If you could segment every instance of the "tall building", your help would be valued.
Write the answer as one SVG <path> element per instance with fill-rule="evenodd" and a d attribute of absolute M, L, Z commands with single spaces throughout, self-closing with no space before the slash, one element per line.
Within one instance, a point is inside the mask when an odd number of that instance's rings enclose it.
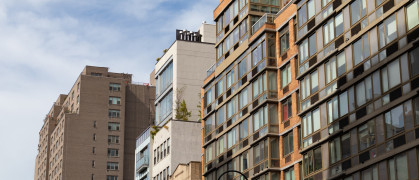
<path fill-rule="evenodd" d="M 297 78 L 300 82 L 300 102 L 301 106 L 299 114 L 302 120 L 302 148 L 300 152 L 303 157 L 303 169 L 301 173 L 304 179 L 419 179 L 418 175 L 419 115 L 419 100 L 417 96 L 419 84 L 419 73 L 418 22 L 418 1 L 394 0 L 356 0 L 352 1 L 340 0 L 296 0 L 298 23 L 297 27 L 298 35 L 296 43 L 299 47 L 299 72 Z"/>
<path fill-rule="evenodd" d="M 135 160 L 134 162 L 135 138 L 153 122 L 149 121 L 154 118 L 154 101 L 155 87 L 132 84 L 131 74 L 109 72 L 108 68 L 100 67 L 86 66 L 67 95 L 60 95 L 46 116 L 43 126 L 40 131 L 39 148 L 35 163 L 35 180 L 48 180 L 61 179 L 65 180 L 76 179 L 105 179 L 109 180 L 128 179 L 133 179 Z"/>
<path fill-rule="evenodd" d="M 214 12 L 214 19 L 217 24 L 217 41 L 215 45 L 217 53 L 215 68 L 208 72 L 208 76 L 203 85 L 202 116 L 203 175 L 206 180 L 215 180 L 228 170 L 235 170 L 241 172 L 250 179 L 280 179 L 284 170 L 288 170 L 302 158 L 297 153 L 293 153 L 293 148 L 288 147 L 282 151 L 281 147 L 282 141 L 286 142 L 287 146 L 298 140 L 292 138 L 294 134 L 298 136 L 297 102 L 298 82 L 291 79 L 295 77 L 295 60 L 297 48 L 294 44 L 294 28 L 296 7 L 289 1 L 241 0 L 220 1 L 220 3 Z M 223 180 L 236 178 L 243 179 L 239 173 L 229 173 L 222 176 Z"/>
<path fill-rule="evenodd" d="M 172 45 L 168 48 L 156 64 L 154 71 L 156 82 L 156 98 L 155 103 L 157 115 L 155 122 L 155 126 L 151 130 L 154 134 L 151 140 L 151 177 L 155 180 L 168 180 L 173 173 L 178 164 L 185 164 L 194 161 L 200 161 L 201 156 L 200 149 L 200 107 L 200 94 L 202 82 L 206 75 L 206 71 L 212 66 L 215 53 L 214 45 L 215 39 L 215 25 L 203 23 L 197 32 L 193 32 L 185 30 L 176 30 L 176 39 Z M 181 109 L 185 107 L 191 114 L 189 117 L 181 116 Z M 187 117 L 188 120 L 182 118 Z"/>

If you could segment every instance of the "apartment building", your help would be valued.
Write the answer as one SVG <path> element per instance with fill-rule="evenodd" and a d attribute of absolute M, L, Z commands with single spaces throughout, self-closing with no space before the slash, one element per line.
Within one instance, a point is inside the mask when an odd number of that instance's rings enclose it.
<path fill-rule="evenodd" d="M 103 179 L 112 180 L 125 179 L 133 179 L 135 160 L 135 138 L 152 123 L 149 119 L 154 119 L 154 101 L 155 87 L 132 84 L 131 74 L 109 72 L 108 68 L 102 67 L 86 66 L 79 76 L 68 94 L 59 96 L 44 120 L 44 124 L 40 131 L 38 154 L 35 161 L 35 175 L 34 179 L 38 180 Z"/>
<path fill-rule="evenodd" d="M 136 141 L 136 145 L 135 154 L 136 154 L 135 159 L 135 180 L 148 180 L 151 178 L 149 177 L 150 171 L 149 165 L 150 159 L 150 138 L 151 140 L 150 133 L 150 127 L 149 127 L 138 137 Z"/>
<path fill-rule="evenodd" d="M 298 64 L 296 60 L 298 49 L 295 43 L 296 6 L 290 2 L 255 0 L 250 1 L 242 0 L 223 0 L 214 11 L 214 19 L 217 24 L 217 41 L 215 46 L 217 53 L 214 69 L 209 72 L 203 86 L 202 114 L 203 178 L 210 180 L 215 180 L 228 170 L 237 170 L 250 179 L 287 179 L 298 177 L 299 163 L 302 157 L 298 153 L 298 139 L 300 119 L 298 117 L 298 94 L 299 84 L 295 79 L 296 75 L 295 68 Z M 221 179 L 244 179 L 239 173 L 229 173 L 221 176 Z"/>
<path fill-rule="evenodd" d="M 157 115 L 152 131 L 154 135 L 151 140 L 151 178 L 161 180 L 168 180 L 173 173 L 178 164 L 185 164 L 191 161 L 200 161 L 201 156 L 200 151 L 200 107 L 200 94 L 202 82 L 206 76 L 206 72 L 213 64 L 213 60 L 215 56 L 214 41 L 215 43 L 215 25 L 203 23 L 197 32 L 185 30 L 176 30 L 176 39 L 172 45 L 164 51 L 164 55 L 157 62 L 153 71 L 156 85 L 156 97 L 155 104 Z M 187 120 L 177 115 L 183 101 L 185 102 L 187 110 L 192 114 L 189 116 L 184 116 Z"/>
<path fill-rule="evenodd" d="M 418 70 L 419 66 L 418 31 L 418 1 L 392 0 L 296 0 L 298 22 L 297 28 L 298 36 L 296 42 L 299 47 L 299 62 L 297 78 L 300 82 L 300 112 L 302 132 L 302 148 L 300 152 L 303 157 L 301 176 L 305 179 L 343 179 L 347 180 L 358 179 L 418 179 L 418 159 L 419 131 L 418 127 L 419 117 L 419 100 L 417 96 L 419 84 Z"/>

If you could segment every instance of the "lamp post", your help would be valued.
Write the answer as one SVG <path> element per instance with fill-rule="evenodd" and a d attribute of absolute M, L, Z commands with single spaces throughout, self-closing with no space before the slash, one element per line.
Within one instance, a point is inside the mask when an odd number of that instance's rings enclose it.
<path fill-rule="evenodd" d="M 223 175 L 229 173 L 230 172 L 234 172 L 238 173 L 242 176 L 243 176 L 245 180 L 249 180 L 247 178 L 242 172 L 234 170 L 229 170 L 227 171 L 226 171 L 219 176 L 217 180 L 220 180 Z"/>

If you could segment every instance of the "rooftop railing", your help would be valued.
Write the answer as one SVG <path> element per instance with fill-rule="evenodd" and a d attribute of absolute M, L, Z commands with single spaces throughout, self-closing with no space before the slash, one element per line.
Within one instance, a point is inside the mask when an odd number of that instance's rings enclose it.
<path fill-rule="evenodd" d="M 253 34 L 263 26 L 264 24 L 269 23 L 274 23 L 274 18 L 275 20 L 276 16 L 275 14 L 266 13 L 252 26 L 252 30 L 251 33 Z"/>

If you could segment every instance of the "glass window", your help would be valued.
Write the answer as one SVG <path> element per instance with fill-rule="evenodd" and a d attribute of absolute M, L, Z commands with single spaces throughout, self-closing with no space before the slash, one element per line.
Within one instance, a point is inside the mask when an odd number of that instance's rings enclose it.
<path fill-rule="evenodd" d="M 227 82 L 227 89 L 231 87 L 235 82 L 236 78 L 235 77 L 235 68 L 233 68 L 229 73 L 228 72 L 226 76 L 227 80 L 226 80 Z"/>
<path fill-rule="evenodd" d="M 258 109 L 258 110 L 253 116 L 254 125 L 253 123 L 254 130 L 253 128 L 254 132 L 255 132 L 265 125 L 267 124 L 267 106 L 265 106 L 263 107 Z"/>
<path fill-rule="evenodd" d="M 318 108 L 308 113 L 303 117 L 303 137 L 305 137 L 314 132 L 320 129 L 320 112 Z"/>
<path fill-rule="evenodd" d="M 347 114 L 348 112 L 348 100 L 347 91 L 343 92 L 343 93 L 339 95 L 339 103 L 340 117 Z"/>
<path fill-rule="evenodd" d="M 357 41 L 353 44 L 353 54 L 355 65 L 357 65 L 360 63 L 370 55 L 369 52 L 369 46 L 368 33 L 366 33 L 362 38 Z"/>
<path fill-rule="evenodd" d="M 206 147 L 205 152 L 205 157 L 206 163 L 208 163 L 214 158 L 213 155 L 213 148 L 212 150 L 214 143 L 212 143 Z"/>
<path fill-rule="evenodd" d="M 326 84 L 327 84 L 333 80 L 337 77 L 337 71 L 336 73 L 337 68 L 336 63 L 336 59 L 337 58 L 333 57 L 327 62 L 326 62 L 325 66 L 326 78 Z"/>
<path fill-rule="evenodd" d="M 378 172 L 377 165 L 373 165 L 373 166 L 367 169 L 362 171 L 361 173 L 362 177 L 362 180 L 378 180 Z"/>
<path fill-rule="evenodd" d="M 158 117 L 158 121 L 159 123 L 165 119 L 163 118 L 165 118 L 172 113 L 173 108 L 172 103 L 173 105 L 173 91 L 171 91 L 158 103 L 157 110 L 159 116 Z"/>
<path fill-rule="evenodd" d="M 205 93 L 205 102 L 204 107 L 207 107 L 212 101 L 212 97 L 211 88 Z"/>
<path fill-rule="evenodd" d="M 112 91 L 120 91 L 121 85 L 119 84 L 114 83 L 110 83 L 109 86 L 109 90 Z M 79 83 L 78 86 L 79 88 Z"/>
<path fill-rule="evenodd" d="M 396 14 L 394 14 L 385 20 L 384 19 L 384 23 L 380 24 L 378 28 L 379 39 L 379 43 L 381 49 L 382 48 L 387 44 L 388 44 L 397 38 L 397 29 L 396 18 Z"/>
<path fill-rule="evenodd" d="M 366 0 L 356 0 L 350 5 L 351 15 L 351 25 L 355 24 L 357 22 L 363 17 L 366 15 L 366 4 L 367 6 Z"/>
<path fill-rule="evenodd" d="M 316 39 L 317 35 L 316 37 L 316 33 L 315 33 L 309 37 L 309 52 L 310 54 L 308 55 L 312 56 L 317 52 L 316 45 L 317 40 Z"/>
<path fill-rule="evenodd" d="M 259 62 L 265 57 L 265 41 L 262 41 L 252 52 L 252 67 L 256 66 L 258 63 Z"/>
<path fill-rule="evenodd" d="M 159 95 L 160 94 L 164 92 L 172 83 L 173 79 L 173 64 L 171 61 L 170 64 L 166 66 L 164 70 L 158 75 L 156 86 L 156 92 L 157 90 Z"/>
<path fill-rule="evenodd" d="M 382 84 L 383 92 L 385 92 L 401 83 L 400 67 L 398 58 L 395 60 L 387 65 L 387 66 L 381 69 L 382 77 Z"/>
<path fill-rule="evenodd" d="M 282 69 L 281 70 L 281 87 L 283 88 L 287 86 L 291 81 L 291 72 L 290 63 L 288 64 Z"/>
<path fill-rule="evenodd" d="M 358 128 L 359 141 L 360 145 L 359 147 L 361 151 L 375 144 L 375 121 L 373 120 L 371 120 L 364 124 Z"/>
<path fill-rule="evenodd" d="M 108 117 L 111 118 L 119 118 L 120 116 L 120 110 L 114 110 L 110 109 L 108 112 Z"/>
<path fill-rule="evenodd" d="M 248 104 L 248 100 L 247 96 L 248 98 L 247 88 L 245 88 L 240 92 L 239 97 L 239 109 L 241 109 Z"/>
<path fill-rule="evenodd" d="M 284 135 L 282 140 L 283 144 L 283 155 L 284 157 L 293 152 L 293 131 L 289 132 L 288 134 Z"/>
<path fill-rule="evenodd" d="M 120 123 L 112 122 L 108 122 L 108 130 L 113 131 L 119 130 L 120 128 Z"/>
<path fill-rule="evenodd" d="M 328 101 L 327 105 L 328 117 L 328 122 L 330 123 L 339 118 L 339 113 L 338 102 L 338 98 L 337 96 L 333 98 L 329 101 Z"/>
<path fill-rule="evenodd" d="M 311 74 L 311 92 L 312 94 L 318 91 L 318 74 L 317 70 L 312 73 Z"/>
<path fill-rule="evenodd" d="M 308 57 L 308 40 L 305 40 L 300 44 L 299 49 L 299 53 L 300 63 L 304 62 L 307 58 L 308 60 L 309 55 Z"/>
<path fill-rule="evenodd" d="M 341 160 L 341 148 L 340 137 L 339 137 L 337 138 L 336 138 L 330 142 L 329 143 L 330 159 L 330 163 L 332 164 L 336 162 Z"/>
<path fill-rule="evenodd" d="M 410 57 L 411 72 L 411 76 L 414 77 L 419 74 L 419 47 L 416 48 L 410 52 L 409 51 Z"/>
<path fill-rule="evenodd" d="M 282 31 L 281 29 L 280 36 L 281 34 L 280 39 L 280 50 L 281 48 L 280 53 L 281 54 L 282 54 L 286 52 L 289 48 L 290 44 L 289 39 L 289 35 L 288 26 L 286 26 Z"/>
<path fill-rule="evenodd" d="M 303 41 L 299 47 L 300 59 L 300 63 L 304 62 L 307 59 L 312 56 L 317 52 L 316 45 L 316 33 L 315 33 L 312 35 L 307 39 Z"/>
<path fill-rule="evenodd" d="M 236 99 L 234 99 L 236 98 L 232 99 L 228 102 L 227 103 L 227 119 L 229 119 L 235 114 L 236 110 Z"/>
<path fill-rule="evenodd" d="M 214 116 L 212 115 L 208 117 L 205 121 L 205 135 L 207 135 L 213 130 L 213 126 L 214 122 L 213 123 Z"/>
<path fill-rule="evenodd" d="M 224 105 L 223 107 L 219 108 L 217 112 L 216 113 L 216 127 L 217 127 L 223 123 L 224 121 L 224 117 L 223 119 L 224 115 L 223 111 L 224 107 L 223 109 Z"/>
<path fill-rule="evenodd" d="M 223 79 L 222 79 L 218 81 L 216 85 L 215 92 L 216 90 L 216 98 L 218 98 L 223 92 L 224 91 L 223 86 Z"/>
<path fill-rule="evenodd" d="M 259 76 L 252 84 L 253 90 L 253 99 L 257 98 L 259 95 L 266 91 L 267 87 L 265 86 L 267 86 L 266 81 L 266 73 L 263 73 L 265 74 Z"/>
<path fill-rule="evenodd" d="M 121 103 L 121 101 L 120 97 L 109 97 L 109 104 L 116 105 L 120 105 Z"/>
<path fill-rule="evenodd" d="M 308 19 L 311 19 L 315 14 L 315 7 L 314 0 L 311 0 L 307 2 L 308 11 L 307 15 L 308 13 Z"/>
<path fill-rule="evenodd" d="M 409 179 L 408 174 L 407 158 L 406 154 L 400 154 L 402 155 L 397 155 L 397 156 L 388 160 L 389 175 L 389 179 L 392 180 L 405 180 Z"/>
<path fill-rule="evenodd" d="M 419 17 L 418 0 L 416 0 L 414 1 L 406 7 L 407 21 L 407 26 L 408 30 L 409 30 L 413 28 L 419 24 Z"/>
<path fill-rule="evenodd" d="M 294 169 L 293 167 L 290 168 L 284 171 L 284 179 L 287 180 L 295 180 Z"/>
<path fill-rule="evenodd" d="M 310 151 L 303 156 L 304 174 L 304 176 L 307 176 L 316 171 L 322 168 L 322 161 L 321 148 L 319 147 L 315 149 L 311 151 Z"/>
<path fill-rule="evenodd" d="M 343 75 L 346 71 L 346 65 L 345 52 L 343 52 L 341 53 L 336 56 L 337 60 L 337 65 L 338 69 L 337 72 L 338 76 L 339 76 Z"/>
<path fill-rule="evenodd" d="M 240 169 L 243 173 L 243 171 L 248 169 L 249 167 L 249 156 L 247 151 L 243 153 L 240 156 Z"/>
<path fill-rule="evenodd" d="M 216 149 L 216 156 L 218 156 L 224 152 L 224 137 L 226 136 L 221 136 L 218 140 L 217 138 Z"/>
<path fill-rule="evenodd" d="M 403 109 L 403 105 L 400 105 L 395 108 L 394 108 L 390 111 L 386 113 L 385 114 L 386 132 L 387 132 L 386 137 L 388 138 L 393 136 L 399 133 L 404 131 L 404 122 Z"/>
<path fill-rule="evenodd" d="M 307 4 L 304 4 L 298 11 L 298 19 L 299 27 L 300 27 L 305 23 L 307 22 Z"/>
<path fill-rule="evenodd" d="M 344 14 L 340 13 L 339 14 L 335 16 L 335 32 L 336 36 L 338 36 L 343 33 L 343 15 Z"/>
<path fill-rule="evenodd" d="M 283 102 L 282 103 L 282 121 L 286 121 L 290 118 L 292 117 L 292 97 L 289 97 L 288 99 Z"/>
<path fill-rule="evenodd" d="M 239 78 L 240 78 L 246 74 L 247 72 L 247 56 L 239 63 L 238 67 L 239 65 Z"/>
<path fill-rule="evenodd" d="M 342 135 L 341 140 L 342 157 L 340 158 L 344 159 L 348 157 L 350 157 L 351 153 L 350 148 L 351 150 L 350 134 L 351 133 L 347 133 L 347 134 Z"/>
<path fill-rule="evenodd" d="M 240 125 L 240 140 L 241 140 L 247 137 L 249 133 L 249 130 L 248 119 L 246 119 L 242 121 Z"/>
<path fill-rule="evenodd" d="M 334 19 L 332 19 L 328 21 L 323 27 L 324 38 L 324 42 L 325 46 L 327 44 L 334 39 L 335 35 L 334 34 Z"/>

